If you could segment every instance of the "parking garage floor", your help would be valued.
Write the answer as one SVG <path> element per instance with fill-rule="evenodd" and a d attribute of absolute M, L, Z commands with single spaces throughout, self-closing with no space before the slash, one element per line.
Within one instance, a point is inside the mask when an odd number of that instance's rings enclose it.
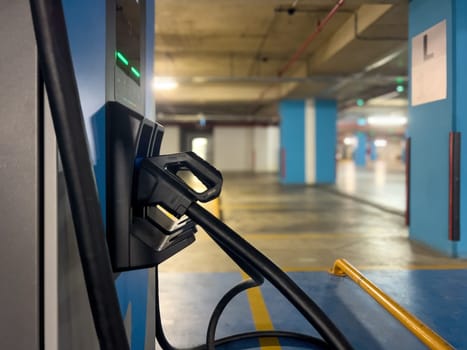
<path fill-rule="evenodd" d="M 409 239 L 403 216 L 338 193 L 335 188 L 304 186 L 280 186 L 276 175 L 226 174 L 221 199 L 210 208 L 220 214 L 224 221 L 286 271 L 328 314 L 347 336 L 355 349 L 426 349 L 424 345 L 377 304 L 348 278 L 332 276 L 327 272 L 337 258 L 345 258 L 394 299 L 458 349 L 467 349 L 467 335 L 464 328 L 467 317 L 467 261 L 445 257 Z M 159 267 L 162 320 L 168 338 L 179 348 L 204 343 L 207 324 L 214 306 L 228 289 L 246 277 L 203 232 L 199 232 L 195 243 Z M 247 331 L 266 329 L 292 330 L 313 335 L 317 334 L 293 308 L 267 283 L 260 289 L 251 290 L 235 298 L 225 311 L 220 321 L 216 335 L 220 337 Z M 223 347 L 228 349 L 265 348 L 265 341 L 246 341 Z M 268 340 L 273 349 L 297 349 L 305 347 L 297 342 Z"/>
<path fill-rule="evenodd" d="M 363 202 L 367 202 L 382 209 L 404 215 L 406 207 L 406 185 L 405 166 L 400 162 L 394 162 L 390 163 L 378 160 L 373 162 L 369 162 L 366 167 L 357 167 L 353 161 L 347 160 L 337 162 L 336 177 L 336 184 L 335 188 L 341 193 Z"/>

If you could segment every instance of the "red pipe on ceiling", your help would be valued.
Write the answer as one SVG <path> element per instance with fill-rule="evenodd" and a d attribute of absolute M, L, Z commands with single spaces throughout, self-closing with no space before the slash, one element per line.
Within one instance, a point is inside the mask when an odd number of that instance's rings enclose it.
<path fill-rule="evenodd" d="M 306 49 L 309 45 L 323 29 L 325 26 L 338 10 L 343 4 L 344 4 L 345 0 L 339 0 L 322 21 L 321 20 L 314 32 L 309 35 L 303 43 L 296 51 L 290 59 L 278 70 L 277 74 L 279 77 L 283 75 L 302 55 Z"/>

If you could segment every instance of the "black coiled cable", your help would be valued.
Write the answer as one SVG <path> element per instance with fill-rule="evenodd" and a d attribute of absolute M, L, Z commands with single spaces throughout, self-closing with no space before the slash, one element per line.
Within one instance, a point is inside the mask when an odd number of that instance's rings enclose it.
<path fill-rule="evenodd" d="M 332 348 L 321 339 L 299 333 L 273 330 L 269 331 L 256 331 L 238 334 L 215 340 L 215 332 L 220 318 L 225 308 L 232 299 L 240 293 L 250 288 L 259 287 L 259 285 L 256 281 L 251 279 L 243 281 L 232 288 L 223 296 L 214 309 L 209 321 L 205 344 L 187 348 L 179 348 L 172 345 L 165 334 L 163 327 L 160 309 L 158 269 L 156 265 L 155 271 L 156 301 L 155 311 L 156 309 L 156 338 L 160 346 L 165 350 L 212 350 L 216 347 L 229 344 L 251 339 L 270 338 L 292 339 L 300 342 L 304 348 L 310 348 L 310 345 L 313 349 L 322 350 L 327 350 Z"/>
<path fill-rule="evenodd" d="M 319 333 L 331 348 L 339 350 L 349 350 L 353 348 L 342 333 L 312 299 L 283 271 L 264 255 L 235 232 L 205 209 L 195 202 L 190 205 L 187 210 L 186 215 L 202 227 L 206 232 L 229 256 L 238 257 L 252 269 L 266 279 L 288 300 L 292 303 L 295 307 Z M 227 247 L 228 251 L 224 248 Z"/>

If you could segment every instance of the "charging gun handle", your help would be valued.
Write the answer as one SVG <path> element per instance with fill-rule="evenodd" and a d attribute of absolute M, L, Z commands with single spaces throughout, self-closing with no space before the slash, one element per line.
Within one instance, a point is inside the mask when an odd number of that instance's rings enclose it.
<path fill-rule="evenodd" d="M 315 328 L 329 345 L 338 350 L 350 350 L 352 347 L 344 336 L 339 330 L 313 300 L 283 271 L 259 251 L 221 221 L 197 203 L 192 203 L 188 208 L 186 214 L 195 222 L 205 229 L 208 235 L 223 249 L 227 249 L 232 254 L 239 257 L 248 264 L 252 265 L 253 269 L 258 271 L 281 292 Z"/>

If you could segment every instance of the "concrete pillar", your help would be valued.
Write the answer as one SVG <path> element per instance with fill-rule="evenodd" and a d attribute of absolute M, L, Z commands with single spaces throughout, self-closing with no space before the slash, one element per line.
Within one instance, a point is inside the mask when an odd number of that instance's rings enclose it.
<path fill-rule="evenodd" d="M 335 182 L 335 160 L 337 104 L 332 100 L 308 99 L 306 100 L 285 100 L 280 103 L 280 112 L 281 120 L 280 131 L 281 161 L 280 166 L 281 182 L 285 184 L 318 184 Z"/>
<path fill-rule="evenodd" d="M 447 0 L 442 2 L 434 0 L 414 0 L 409 3 L 410 82 L 411 86 L 408 133 L 411 143 L 410 237 L 446 254 L 463 257 L 467 257 L 467 245 L 466 226 L 467 214 L 464 210 L 460 212 L 460 225 L 461 239 L 457 242 L 449 240 L 449 132 L 460 132 L 464 139 L 461 147 L 461 184 L 465 183 L 466 173 L 466 153 L 465 132 L 467 128 L 465 91 L 467 91 L 467 71 L 464 66 L 467 58 L 466 44 L 467 40 L 467 3 L 463 0 Z M 465 207 L 467 196 L 465 186 L 461 185 L 460 208 Z"/>

